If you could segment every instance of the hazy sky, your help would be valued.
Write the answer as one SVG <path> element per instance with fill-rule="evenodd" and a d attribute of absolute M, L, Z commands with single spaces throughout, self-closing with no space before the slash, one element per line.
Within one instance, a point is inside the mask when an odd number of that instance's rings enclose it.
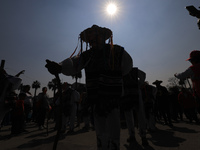
<path fill-rule="evenodd" d="M 10 74 L 14 75 L 20 71 L 25 69 L 25 73 L 21 76 L 24 85 L 33 83 L 36 79 L 41 83 L 41 87 L 47 86 L 48 82 L 55 77 L 49 73 L 45 67 L 45 60 L 48 59 L 59 62 L 71 55 L 78 43 L 78 35 L 85 29 L 95 24 L 104 27 L 108 27 L 113 31 L 114 43 L 123 46 L 128 53 L 132 56 L 134 65 L 147 73 L 147 80 L 151 84 L 157 79 L 163 81 L 163 85 L 168 84 L 168 79 L 174 75 L 174 73 L 183 71 L 190 66 L 189 62 L 185 61 L 189 56 L 190 51 L 196 49 L 200 49 L 200 31 L 197 26 L 197 18 L 190 16 L 184 6 L 193 5 L 197 8 L 200 6 L 200 0 L 111 0 L 118 4 L 118 13 L 114 16 L 110 17 L 105 12 L 105 6 L 110 0 L 21 0 L 1 0 L 0 3 L 0 60 L 5 59 L 5 70 Z M 70 77 L 60 75 L 62 82 L 66 81 L 72 83 L 75 81 Z M 79 82 L 85 83 L 84 77 Z M 42 90 L 40 88 L 38 92 Z"/>

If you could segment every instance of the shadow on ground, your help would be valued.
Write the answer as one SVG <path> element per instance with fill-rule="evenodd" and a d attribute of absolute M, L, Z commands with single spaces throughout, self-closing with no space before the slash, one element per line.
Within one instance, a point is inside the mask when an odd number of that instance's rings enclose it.
<path fill-rule="evenodd" d="M 178 127 L 173 127 L 173 128 L 166 130 L 157 130 L 157 131 L 153 133 L 149 133 L 151 134 L 151 138 L 148 138 L 148 140 L 152 142 L 154 145 L 164 147 L 169 147 L 167 148 L 174 147 L 179 147 L 181 142 L 182 143 L 187 140 L 185 139 L 180 137 L 176 137 L 174 134 L 175 130 L 176 131 L 184 133 L 194 133 L 197 131 L 186 128 Z"/>

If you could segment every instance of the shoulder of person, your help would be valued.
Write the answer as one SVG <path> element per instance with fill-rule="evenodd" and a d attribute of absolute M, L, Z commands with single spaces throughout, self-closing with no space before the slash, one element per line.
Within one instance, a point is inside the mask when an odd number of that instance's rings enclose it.
<path fill-rule="evenodd" d="M 123 47 L 119 45 L 116 44 L 112 46 L 115 48 L 113 49 L 118 50 L 124 50 L 124 47 Z"/>

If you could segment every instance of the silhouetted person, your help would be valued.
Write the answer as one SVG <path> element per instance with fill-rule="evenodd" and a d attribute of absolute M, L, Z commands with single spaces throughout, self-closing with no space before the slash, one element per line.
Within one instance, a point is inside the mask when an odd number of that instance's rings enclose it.
<path fill-rule="evenodd" d="M 14 107 L 13 108 L 11 117 L 12 119 L 11 135 L 12 134 L 18 134 L 23 132 L 24 130 L 24 123 L 25 119 L 24 108 L 24 101 L 26 97 L 26 94 L 25 93 L 21 93 L 19 94 Z"/>
<path fill-rule="evenodd" d="M 24 101 L 25 120 L 26 123 L 30 122 L 32 118 L 32 114 L 33 104 L 33 98 L 31 93 L 30 92 L 30 85 L 26 85 L 22 87 L 24 88 L 22 89 L 21 93 L 25 93 L 26 95 L 26 97 Z"/>
<path fill-rule="evenodd" d="M 37 109 L 38 111 L 38 117 L 37 121 L 38 121 L 39 130 L 41 130 L 45 128 L 44 124 L 45 122 L 47 110 L 48 112 L 50 108 L 49 106 L 49 102 L 48 98 L 49 100 L 47 93 L 47 87 L 43 87 L 42 90 L 42 92 L 38 94 L 38 103 L 37 101 L 38 105 L 37 103 L 38 107 Z"/>
<path fill-rule="evenodd" d="M 184 113 L 187 119 L 189 119 L 190 122 L 194 121 L 193 120 L 197 122 L 195 123 L 199 123 L 199 119 L 198 119 L 196 110 L 197 104 L 192 94 L 190 94 L 192 93 L 187 90 L 189 89 L 183 88 L 182 87 L 181 91 L 178 96 L 178 101 L 183 108 Z"/>
<path fill-rule="evenodd" d="M 136 119 L 134 118 L 133 111 L 135 111 L 137 116 L 138 121 L 139 133 L 142 140 L 142 145 L 147 147 L 148 143 L 146 136 L 146 131 L 147 127 L 145 114 L 144 105 L 143 101 L 142 96 L 141 88 L 144 82 L 146 77 L 146 73 L 139 69 L 135 67 L 129 72 L 129 74 L 123 77 L 124 87 L 124 94 L 122 98 L 123 105 L 122 103 L 121 106 L 121 110 L 125 112 L 124 113 L 128 130 L 129 134 L 129 138 L 127 140 L 130 144 L 131 145 L 137 145 L 135 135 L 135 128 L 137 125 L 135 122 Z"/>
<path fill-rule="evenodd" d="M 156 99 L 157 104 L 159 113 L 160 113 L 161 117 L 163 117 L 164 121 L 165 126 L 166 125 L 173 126 L 171 119 L 170 108 L 169 93 L 166 87 L 162 86 L 161 85 L 162 81 L 157 80 L 151 84 L 157 85 L 156 86 L 157 90 Z"/>
<path fill-rule="evenodd" d="M 190 54 L 190 58 L 186 59 L 193 64 L 183 72 L 181 73 L 179 73 L 174 75 L 175 77 L 181 80 L 187 80 L 185 79 L 190 78 L 192 80 L 193 90 L 193 95 L 198 101 L 199 103 L 200 101 L 200 51 L 198 50 L 193 50 Z"/>
<path fill-rule="evenodd" d="M 85 30 L 80 34 L 81 42 L 86 42 L 87 46 L 89 43 L 90 49 L 83 52 L 79 55 L 69 58 L 65 60 L 59 64 L 47 60 L 47 67 L 50 73 L 54 74 L 62 73 L 69 76 L 75 74 L 79 72 L 83 69 L 85 69 L 86 79 L 87 92 L 89 101 L 93 106 L 95 128 L 97 139 L 97 150 L 106 150 L 111 149 L 120 150 L 120 120 L 119 101 L 122 94 L 122 76 L 128 73 L 132 68 L 132 59 L 128 53 L 124 49 L 124 48 L 118 45 L 113 45 L 112 40 L 112 32 L 109 28 L 104 28 L 94 25 L 92 27 Z M 106 44 L 107 39 L 109 39 L 110 44 Z"/>

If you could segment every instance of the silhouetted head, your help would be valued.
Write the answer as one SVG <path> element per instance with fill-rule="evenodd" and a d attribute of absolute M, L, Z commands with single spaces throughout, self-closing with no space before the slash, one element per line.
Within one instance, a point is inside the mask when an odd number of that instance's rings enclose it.
<path fill-rule="evenodd" d="M 200 51 L 198 50 L 194 50 L 190 53 L 190 57 L 186 60 L 189 61 L 192 63 L 200 63 Z"/>
<path fill-rule="evenodd" d="M 100 27 L 96 25 L 94 25 L 91 27 L 86 29 L 80 33 L 80 36 L 81 40 L 85 42 L 90 44 L 90 46 L 94 48 L 94 47 L 98 47 L 106 43 L 105 42 L 105 41 L 110 38 L 111 40 L 111 44 L 112 42 L 112 31 L 109 29 L 104 27 Z"/>

